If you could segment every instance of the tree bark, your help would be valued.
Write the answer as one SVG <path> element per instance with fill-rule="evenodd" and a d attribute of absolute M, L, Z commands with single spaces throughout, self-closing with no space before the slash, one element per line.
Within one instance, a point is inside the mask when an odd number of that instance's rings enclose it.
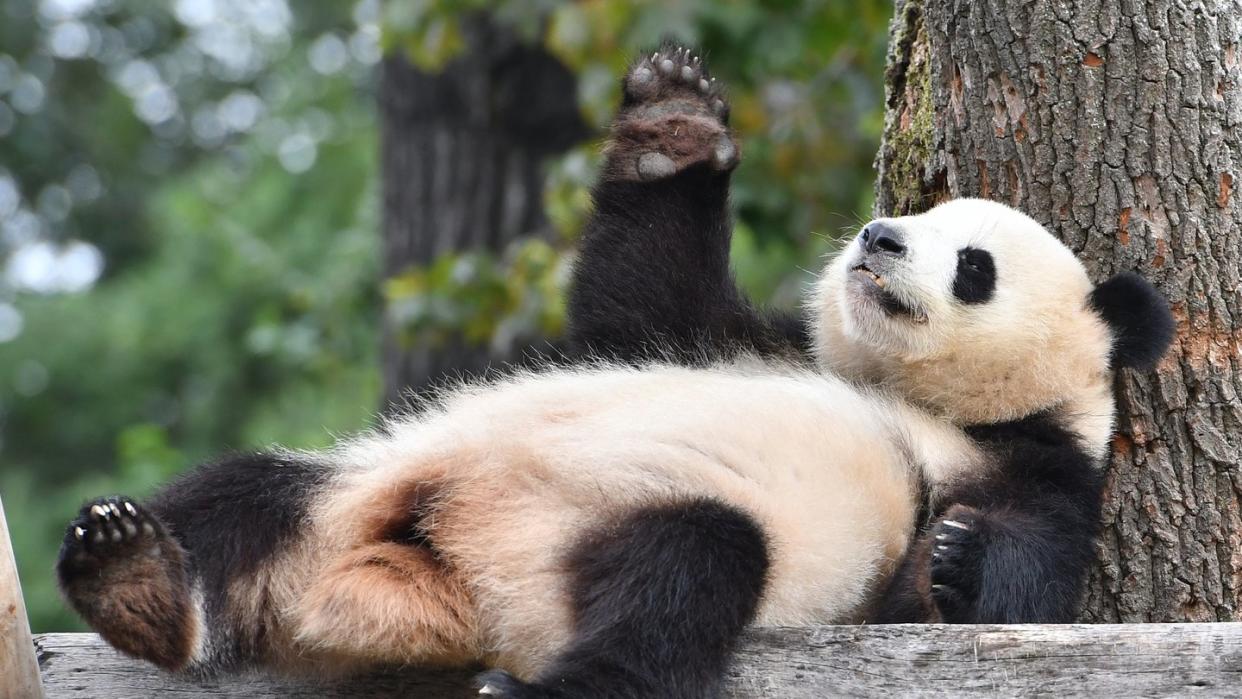
<path fill-rule="evenodd" d="M 578 111 L 575 76 L 549 53 L 523 43 L 510 31 L 479 15 L 462 22 L 466 49 L 438 73 L 417 70 L 398 51 L 384 60 L 381 79 L 384 269 L 387 277 L 430 263 L 445 254 L 476 250 L 498 252 L 520 237 L 548 235 L 550 227 L 543 213 L 543 164 L 548 157 L 564 151 L 590 134 Z M 383 360 L 386 406 L 400 401 L 403 390 L 422 388 L 446 371 L 469 374 L 482 370 L 491 362 L 516 357 L 523 348 L 515 347 L 496 357 L 490 349 L 455 340 L 444 346 L 402 342 L 400 329 L 390 318 L 385 321 Z"/>
<path fill-rule="evenodd" d="M 1119 422 L 1110 465 L 1103 534 L 1081 619 L 1095 622 L 1242 620 L 1242 291 L 1242 210 L 1237 191 L 1242 154 L 1242 3 L 1235 0 L 986 0 L 899 0 L 890 39 L 884 142 L 877 157 L 877 215 L 916 213 L 948 197 L 987 197 L 1018 207 L 1046 225 L 1079 255 L 1096 281 L 1123 270 L 1136 270 L 1157 284 L 1172 302 L 1179 329 L 1174 346 L 1155 374 L 1124 373 L 1118 378 Z"/>

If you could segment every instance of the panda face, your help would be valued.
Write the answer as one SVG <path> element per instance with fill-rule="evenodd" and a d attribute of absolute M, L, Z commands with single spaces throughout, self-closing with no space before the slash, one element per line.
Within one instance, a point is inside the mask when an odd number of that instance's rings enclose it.
<path fill-rule="evenodd" d="M 839 286 L 836 300 L 846 333 L 880 352 L 927 358 L 950 349 L 967 337 L 983 335 L 989 343 L 1024 340 L 1024 330 L 1048 314 L 1060 316 L 1083 305 L 1092 287 L 1084 270 L 1072 253 L 1029 217 L 994 202 L 966 199 L 953 201 L 918 216 L 876 220 L 865 226 L 827 271 L 828 283 Z"/>
<path fill-rule="evenodd" d="M 819 281 L 809 309 L 814 321 L 817 359 L 830 370 L 871 383 L 884 384 L 929 409 L 966 424 L 1016 419 L 1053 406 L 1088 401 L 1087 409 L 1104 412 L 1103 423 L 1111 421 L 1109 354 L 1112 340 L 1107 326 L 1090 306 L 1091 282 L 1072 252 L 1028 216 L 992 201 L 964 199 L 948 202 L 920 215 L 871 221 L 828 267 Z M 1109 407 L 1100 409 L 1101 395 Z"/>

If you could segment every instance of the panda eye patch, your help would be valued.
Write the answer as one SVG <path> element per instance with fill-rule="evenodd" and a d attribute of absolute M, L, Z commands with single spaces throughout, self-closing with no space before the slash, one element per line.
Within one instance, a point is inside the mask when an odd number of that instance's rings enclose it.
<path fill-rule="evenodd" d="M 954 296 L 965 304 L 978 304 L 988 302 L 994 293 L 996 280 L 996 271 L 993 257 L 988 251 L 967 246 L 958 251 L 958 262 L 953 287 Z"/>

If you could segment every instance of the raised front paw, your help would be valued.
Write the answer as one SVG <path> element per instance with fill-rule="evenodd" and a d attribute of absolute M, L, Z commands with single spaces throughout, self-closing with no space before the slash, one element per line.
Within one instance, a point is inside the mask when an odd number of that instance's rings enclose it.
<path fill-rule="evenodd" d="M 617 179 L 650 181 L 670 177 L 692 166 L 701 164 L 718 171 L 730 171 L 738 162 L 739 150 L 727 127 L 728 106 L 719 83 L 709 76 L 702 59 L 686 48 L 670 46 L 651 54 L 640 57 L 629 70 L 624 80 L 624 96 L 621 108 L 613 127 L 605 175 Z"/>
<path fill-rule="evenodd" d="M 933 527 L 930 569 L 931 595 L 943 621 L 947 623 L 969 623 L 975 621 L 982 578 L 985 521 L 980 511 L 963 505 L 953 505 Z"/>

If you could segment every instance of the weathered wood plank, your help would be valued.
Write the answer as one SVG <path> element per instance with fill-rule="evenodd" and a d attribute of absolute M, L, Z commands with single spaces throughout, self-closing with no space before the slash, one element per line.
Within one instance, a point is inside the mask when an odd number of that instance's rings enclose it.
<path fill-rule="evenodd" d="M 803 629 L 756 629 L 747 636 L 731 674 L 730 697 L 822 698 L 828 696 L 1122 696 L 1129 697 L 1242 696 L 1242 624 L 1169 624 L 1029 626 L 838 626 Z M 91 634 L 43 634 L 35 639 L 48 696 L 69 698 L 170 696 L 253 697 L 467 697 L 469 673 L 409 669 L 377 673 L 366 678 L 324 683 L 281 680 L 253 676 L 198 683 L 169 676 L 148 665 L 125 659 Z"/>
<path fill-rule="evenodd" d="M 31 649 L 31 636 L 3 507 L 0 502 L 0 699 L 23 699 L 42 696 L 39 669 Z"/>

